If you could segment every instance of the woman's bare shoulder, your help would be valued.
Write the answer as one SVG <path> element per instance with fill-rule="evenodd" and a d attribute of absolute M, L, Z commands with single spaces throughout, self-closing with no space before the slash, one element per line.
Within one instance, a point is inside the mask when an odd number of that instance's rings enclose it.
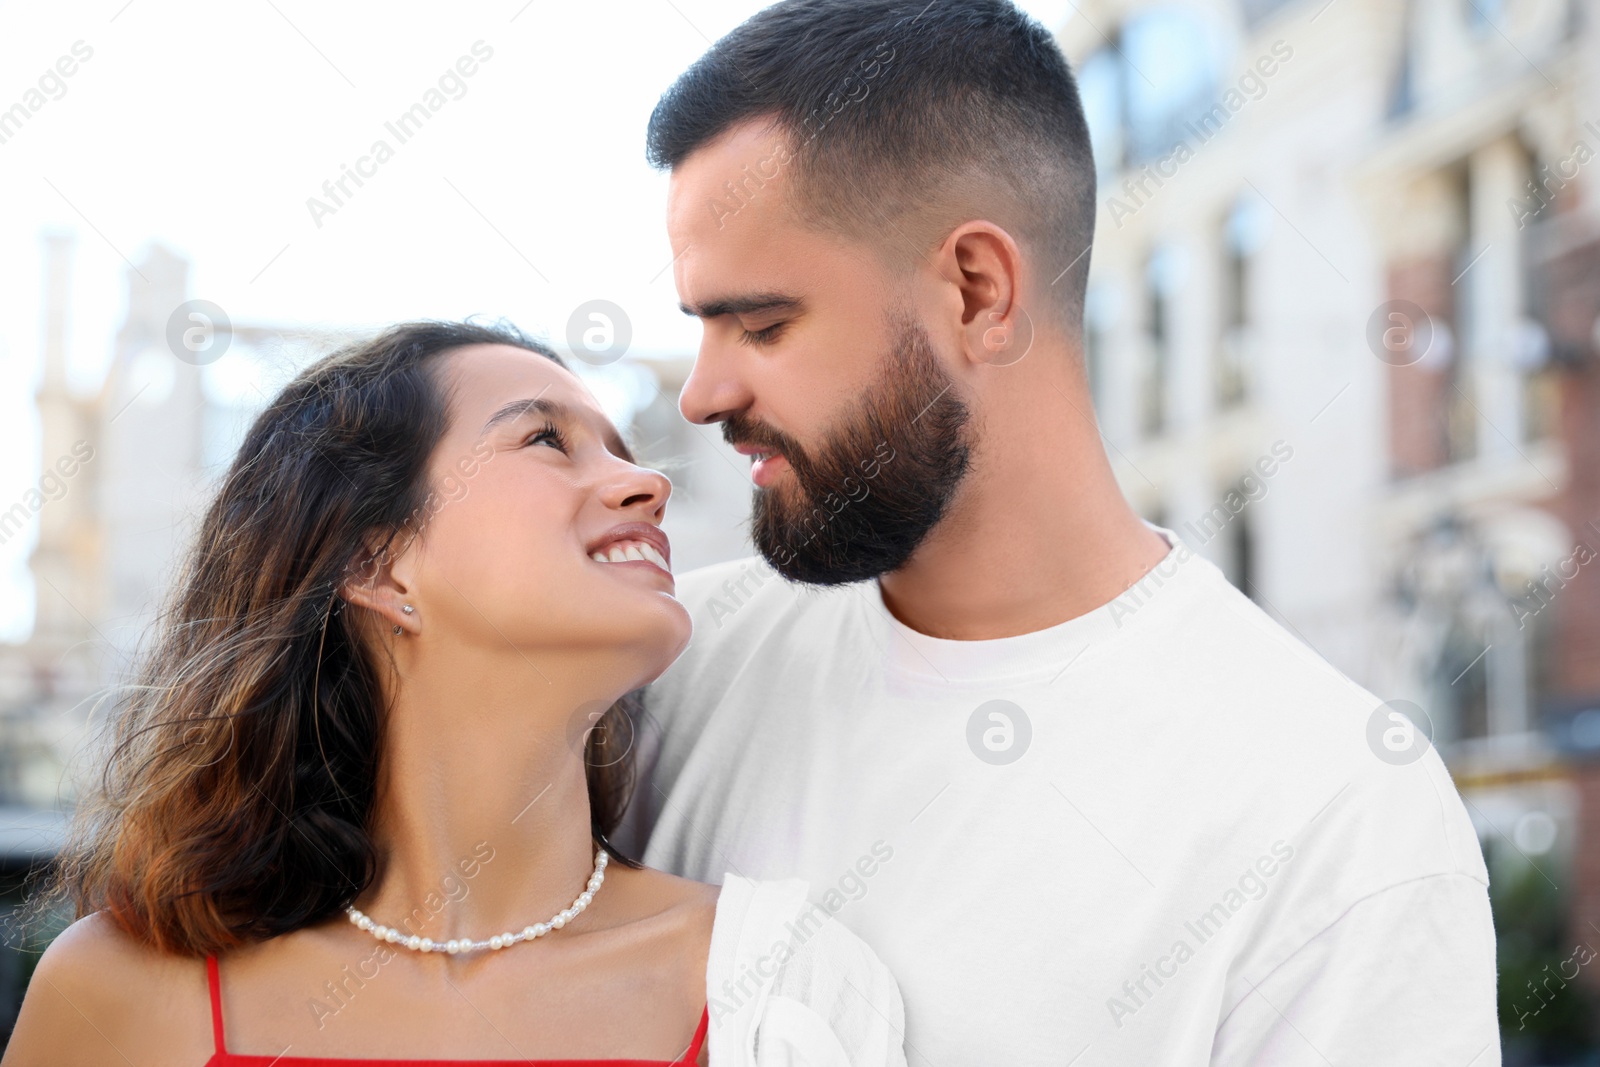
<path fill-rule="evenodd" d="M 4 1059 L 4 1067 L 30 1067 L 35 1064 L 69 1065 L 123 1062 L 142 1067 L 146 1064 L 191 1062 L 200 1067 L 212 1049 L 208 990 L 204 961 L 161 953 L 139 942 L 102 911 L 81 918 L 56 937 L 38 961 Z"/>
<path fill-rule="evenodd" d="M 614 894 L 596 917 L 627 950 L 634 961 L 650 960 L 662 975 L 679 970 L 682 981 L 702 998 L 704 994 L 703 979 L 719 891 L 719 887 L 674 876 L 651 868 L 630 868 L 617 864 L 608 872 L 605 888 L 596 899 L 598 904 L 606 893 Z"/>
<path fill-rule="evenodd" d="M 720 887 L 680 877 L 649 867 L 626 868 L 616 864 L 607 877 L 619 889 L 618 896 L 626 898 L 625 911 L 631 913 L 634 921 L 670 919 L 680 922 L 709 922 L 717 903 Z"/>

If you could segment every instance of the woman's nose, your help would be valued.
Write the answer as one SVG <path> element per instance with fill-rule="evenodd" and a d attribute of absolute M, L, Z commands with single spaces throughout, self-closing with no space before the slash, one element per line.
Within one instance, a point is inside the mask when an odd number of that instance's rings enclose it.
<path fill-rule="evenodd" d="M 660 472 L 625 461 L 621 461 L 615 474 L 602 490 L 602 497 L 607 507 L 619 510 L 638 510 L 659 520 L 671 494 L 672 486 L 670 480 Z"/>

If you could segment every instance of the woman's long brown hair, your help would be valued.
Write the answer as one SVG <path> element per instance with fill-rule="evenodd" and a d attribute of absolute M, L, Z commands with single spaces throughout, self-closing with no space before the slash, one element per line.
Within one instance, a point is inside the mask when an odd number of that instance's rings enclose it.
<path fill-rule="evenodd" d="M 337 591 L 352 573 L 416 533 L 441 502 L 427 480 L 427 461 L 448 425 L 448 401 L 438 375 L 437 356 L 470 344 L 508 344 L 560 361 L 554 352 L 506 324 L 414 322 L 328 356 L 306 369 L 257 417 L 216 493 L 165 607 L 149 653 L 113 715 L 104 772 L 78 809 L 45 899 L 67 898 L 79 917 L 103 908 L 127 932 L 160 951 L 197 956 L 286 933 L 335 915 L 371 883 L 380 862 L 369 832 L 382 752 L 382 660 Z M 626 751 L 606 751 L 631 737 L 623 701 L 608 711 L 585 741 L 592 830 L 601 847 L 622 817 L 632 779 Z"/>

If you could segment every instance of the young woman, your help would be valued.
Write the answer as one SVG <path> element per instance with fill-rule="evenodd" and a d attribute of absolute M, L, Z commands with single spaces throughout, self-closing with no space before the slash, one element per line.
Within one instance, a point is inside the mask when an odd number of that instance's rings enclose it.
<path fill-rule="evenodd" d="M 318 362 L 292 382 L 254 423 L 210 507 L 144 670 L 120 710 L 104 780 L 83 805 L 56 883 L 82 916 L 42 955 L 3 1064 L 10 1067 L 123 1064 L 308 1067 L 315 1064 L 903 1064 L 901 1003 L 893 981 L 867 948 L 804 898 L 802 883 L 752 883 L 731 872 L 720 890 L 634 865 L 606 841 L 626 805 L 633 728 L 624 697 L 658 675 L 687 644 L 690 620 L 673 595 L 669 545 L 660 527 L 671 484 L 637 464 L 588 391 L 549 350 L 507 326 L 413 322 Z"/>

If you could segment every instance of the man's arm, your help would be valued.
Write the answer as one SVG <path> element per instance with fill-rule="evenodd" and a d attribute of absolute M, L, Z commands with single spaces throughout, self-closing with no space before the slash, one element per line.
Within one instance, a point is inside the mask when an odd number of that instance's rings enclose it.
<path fill-rule="evenodd" d="M 1361 900 L 1265 976 L 1246 975 L 1247 993 L 1219 1025 L 1210 1061 L 1218 1067 L 1326 1067 L 1331 1064 L 1461 1067 L 1498 1067 L 1501 1059 L 1496 1000 L 1496 963 L 1493 927 L 1486 885 L 1465 874 L 1437 874 L 1398 884 Z"/>

